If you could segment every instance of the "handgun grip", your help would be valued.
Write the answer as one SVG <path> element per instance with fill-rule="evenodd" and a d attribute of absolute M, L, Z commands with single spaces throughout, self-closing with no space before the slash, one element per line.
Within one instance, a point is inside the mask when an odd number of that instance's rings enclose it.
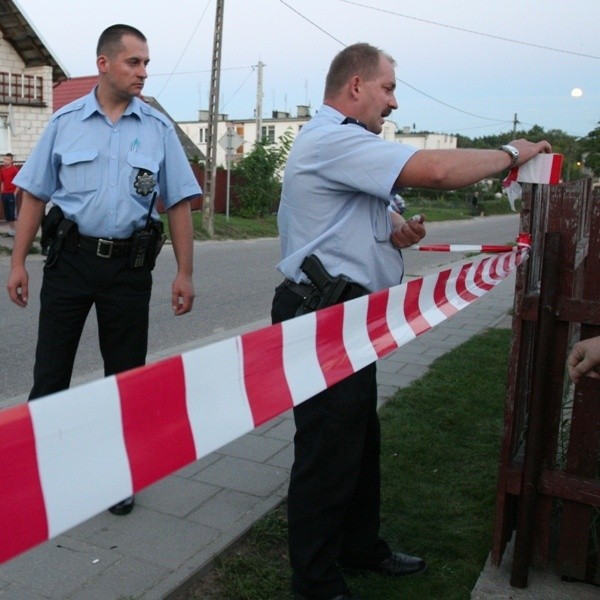
<path fill-rule="evenodd" d="M 333 282 L 333 278 L 327 272 L 319 258 L 314 254 L 306 256 L 299 267 L 320 292 L 323 292 L 327 286 Z"/>

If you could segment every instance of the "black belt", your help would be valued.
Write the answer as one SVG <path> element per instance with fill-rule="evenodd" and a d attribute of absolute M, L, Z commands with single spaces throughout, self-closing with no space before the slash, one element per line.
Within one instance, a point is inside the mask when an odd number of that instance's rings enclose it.
<path fill-rule="evenodd" d="M 90 252 L 99 257 L 108 259 L 128 256 L 131 246 L 131 238 L 125 239 L 114 239 L 97 238 L 86 236 L 79 234 L 78 248 L 86 252 Z"/>

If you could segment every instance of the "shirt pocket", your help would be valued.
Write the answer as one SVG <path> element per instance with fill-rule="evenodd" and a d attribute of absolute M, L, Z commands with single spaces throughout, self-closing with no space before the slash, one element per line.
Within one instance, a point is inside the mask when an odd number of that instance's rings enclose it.
<path fill-rule="evenodd" d="M 100 169 L 97 161 L 98 151 L 93 149 L 87 150 L 80 150 L 69 152 L 62 154 L 61 159 L 60 179 L 63 186 L 68 192 L 75 193 L 90 192 L 99 188 L 100 176 Z"/>
<path fill-rule="evenodd" d="M 371 205 L 370 215 L 373 234 L 375 241 L 380 243 L 389 241 L 392 231 L 391 223 L 386 204 L 378 198 L 377 201 L 372 202 Z"/>
<path fill-rule="evenodd" d="M 130 151 L 127 156 L 127 160 L 128 164 L 131 169 L 130 179 L 131 191 L 131 195 L 146 196 L 154 191 L 158 192 L 158 179 L 159 163 L 150 156 L 138 152 Z M 152 178 L 153 182 L 148 181 L 150 175 Z"/>

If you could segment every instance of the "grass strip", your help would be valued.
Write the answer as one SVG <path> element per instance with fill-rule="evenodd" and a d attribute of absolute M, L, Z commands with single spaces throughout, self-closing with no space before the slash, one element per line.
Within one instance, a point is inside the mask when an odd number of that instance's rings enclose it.
<path fill-rule="evenodd" d="M 391 546 L 426 558 L 430 568 L 425 575 L 394 580 L 370 574 L 347 577 L 352 590 L 364 600 L 467 600 L 484 565 L 491 543 L 491 534 L 510 337 L 509 329 L 491 329 L 475 337 L 435 361 L 425 376 L 408 387 L 400 390 L 381 410 L 382 438 L 382 534 Z M 285 600 L 290 598 L 285 506 L 281 506 L 257 523 L 232 551 L 217 560 L 214 568 L 181 595 L 180 600 Z"/>

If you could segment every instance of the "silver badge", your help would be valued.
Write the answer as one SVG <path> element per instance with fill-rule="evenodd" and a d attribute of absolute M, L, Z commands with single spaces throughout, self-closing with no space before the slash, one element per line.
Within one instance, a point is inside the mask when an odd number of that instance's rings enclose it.
<path fill-rule="evenodd" d="M 135 190 L 141 195 L 146 196 L 151 193 L 154 189 L 156 182 L 152 173 L 143 169 L 140 169 L 134 183 Z"/>

